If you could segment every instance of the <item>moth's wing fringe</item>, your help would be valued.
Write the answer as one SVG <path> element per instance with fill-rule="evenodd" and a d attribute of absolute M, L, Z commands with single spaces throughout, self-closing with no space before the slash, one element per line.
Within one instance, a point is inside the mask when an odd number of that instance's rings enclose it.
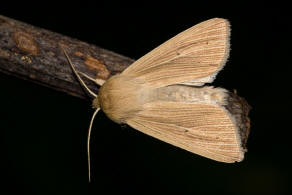
<path fill-rule="evenodd" d="M 233 117 L 238 127 L 241 140 L 242 147 L 246 150 L 247 150 L 246 145 L 250 131 L 250 121 L 249 114 L 251 107 L 244 98 L 240 97 L 236 94 L 234 93 L 228 92 L 228 95 L 226 99 L 227 104 L 224 105 L 224 106 Z"/>

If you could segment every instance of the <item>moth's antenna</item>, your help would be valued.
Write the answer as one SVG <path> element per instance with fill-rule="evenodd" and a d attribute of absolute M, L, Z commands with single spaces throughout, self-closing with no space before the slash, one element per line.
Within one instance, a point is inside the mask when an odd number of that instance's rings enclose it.
<path fill-rule="evenodd" d="M 90 166 L 91 168 L 90 163 L 90 138 L 92 126 L 94 119 L 96 115 L 100 109 L 101 108 L 97 108 L 94 113 L 91 119 L 90 124 L 88 131 L 87 146 L 88 162 L 88 172 L 89 182 L 91 182 L 91 171 Z"/>
<path fill-rule="evenodd" d="M 82 72 L 78 71 L 76 72 L 82 75 L 86 78 L 96 83 L 97 85 L 102 86 L 105 82 L 105 80 L 99 79 L 95 78 L 97 79 L 94 79 Z"/>
<path fill-rule="evenodd" d="M 81 74 L 87 78 L 99 84 L 99 81 L 96 81 L 90 77 L 83 73 L 78 71 L 76 71 L 75 67 L 74 67 L 72 62 L 67 53 L 65 49 L 61 46 L 66 57 L 74 73 L 78 79 L 80 83 L 87 91 L 90 94 L 95 98 L 97 98 L 97 95 L 88 88 L 82 79 L 79 75 L 80 74 Z M 88 163 L 88 170 L 89 182 L 91 182 L 91 176 L 90 171 L 91 173 L 90 166 L 90 138 L 92 126 L 94 119 L 96 115 L 100 109 L 101 108 L 97 108 L 94 113 L 91 119 L 90 124 L 88 131 L 87 145 Z M 101 85 L 105 82 L 102 80 L 104 82 L 100 82 L 101 84 L 99 85 Z"/>
<path fill-rule="evenodd" d="M 82 86 L 83 87 L 87 90 L 87 92 L 93 96 L 95 99 L 97 96 L 97 95 L 89 89 L 81 78 L 73 65 L 73 62 L 72 64 L 71 60 L 68 55 L 65 49 L 61 46 L 61 48 L 62 48 L 65 55 L 74 73 Z"/>

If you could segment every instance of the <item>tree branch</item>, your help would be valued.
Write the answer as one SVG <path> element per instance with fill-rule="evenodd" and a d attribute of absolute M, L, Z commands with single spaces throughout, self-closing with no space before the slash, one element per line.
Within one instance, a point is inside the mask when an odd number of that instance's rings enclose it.
<path fill-rule="evenodd" d="M 64 47 L 72 60 L 76 69 L 92 77 L 105 80 L 111 76 L 122 71 L 131 64 L 134 60 L 104 49 L 98 47 L 63 35 L 39 28 L 2 16 L 0 16 L 0 72 L 15 76 L 27 80 L 52 88 L 59 91 L 62 91 L 74 96 L 85 98 L 86 95 L 74 75 L 60 46 Z M 98 91 L 98 87 L 91 82 L 86 82 L 92 90 Z"/>

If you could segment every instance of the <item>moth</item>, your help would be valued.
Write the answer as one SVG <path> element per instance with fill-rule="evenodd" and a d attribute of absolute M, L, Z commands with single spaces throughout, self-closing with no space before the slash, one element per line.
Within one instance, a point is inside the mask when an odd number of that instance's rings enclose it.
<path fill-rule="evenodd" d="M 93 104 L 95 111 L 90 122 L 87 142 L 89 177 L 90 179 L 90 167 L 89 150 L 90 136 L 93 120 L 100 109 L 113 121 L 120 124 L 127 124 L 137 130 L 163 141 L 191 152 L 217 161 L 229 163 L 243 161 L 245 150 L 245 145 L 249 130 L 248 108 L 244 111 L 244 106 L 248 105 L 224 89 L 203 85 L 213 81 L 219 71 L 223 68 L 229 55 L 230 45 L 230 25 L 227 19 L 214 18 L 195 25 L 172 38 L 142 57 L 136 61 L 121 73 L 113 76 L 106 81 L 92 78 L 85 74 L 76 70 L 65 50 L 65 54 L 73 71 L 83 87 L 94 97 Z M 89 79 L 101 86 L 97 95 L 86 86 L 80 75 Z"/>

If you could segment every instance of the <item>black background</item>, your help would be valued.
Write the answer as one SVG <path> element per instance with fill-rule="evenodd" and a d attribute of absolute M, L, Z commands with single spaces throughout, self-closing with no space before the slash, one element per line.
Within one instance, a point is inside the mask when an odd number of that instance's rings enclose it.
<path fill-rule="evenodd" d="M 87 128 L 93 111 L 89 102 L 24 81 L 0 73 L 0 122 L 1 160 L 3 164 L 0 169 L 2 179 L 0 192 L 11 194 L 15 192 L 34 194 L 163 194 L 175 193 L 180 194 L 286 194 L 290 191 L 292 167 L 290 137 L 291 123 L 290 66 L 291 46 L 289 47 L 291 32 L 290 12 L 287 5 L 275 4 L 238 2 L 231 4 L 222 2 L 182 1 L 144 1 L 127 2 L 103 1 L 64 2 L 42 1 L 32 3 L 26 2 L 13 2 L 9 5 L 1 5 L 0 14 L 94 44 L 132 58 L 137 59 L 157 46 L 185 29 L 205 20 L 215 17 L 222 17 L 230 20 L 232 26 L 230 59 L 213 84 L 230 90 L 237 89 L 239 95 L 245 98 L 253 108 L 250 114 L 252 127 L 248 145 L 248 151 L 243 162 L 234 164 L 226 164 L 213 161 L 185 151 L 145 135 L 129 127 L 123 128 L 112 122 L 101 112 L 97 116 L 94 124 L 91 142 L 92 160 L 92 183 L 88 184 L 86 146 Z"/>

